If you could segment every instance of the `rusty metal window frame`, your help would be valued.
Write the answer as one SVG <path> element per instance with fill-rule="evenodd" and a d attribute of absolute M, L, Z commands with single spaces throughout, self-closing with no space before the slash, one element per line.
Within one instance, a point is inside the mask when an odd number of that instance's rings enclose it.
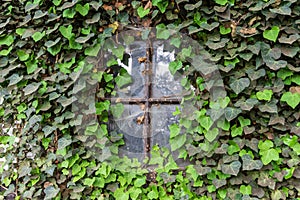
<path fill-rule="evenodd" d="M 138 59 L 139 63 L 144 63 L 145 67 L 143 72 L 145 81 L 144 89 L 145 87 L 145 97 L 143 98 L 131 97 L 133 98 L 111 97 L 105 98 L 102 100 L 108 100 L 112 103 L 120 103 L 130 105 L 131 104 L 137 105 L 144 104 L 145 108 L 143 118 L 141 123 L 143 124 L 143 136 L 144 156 L 150 158 L 152 130 L 151 129 L 151 121 L 150 110 L 153 104 L 154 105 L 162 104 L 167 105 L 179 105 L 182 99 L 177 96 L 170 96 L 158 98 L 153 97 L 152 90 L 153 87 L 152 82 L 153 60 L 153 54 L 154 56 L 153 47 L 153 43 L 149 38 L 146 44 L 146 58 L 132 58 L 134 59 Z M 134 74 L 131 75 L 134 76 Z"/>

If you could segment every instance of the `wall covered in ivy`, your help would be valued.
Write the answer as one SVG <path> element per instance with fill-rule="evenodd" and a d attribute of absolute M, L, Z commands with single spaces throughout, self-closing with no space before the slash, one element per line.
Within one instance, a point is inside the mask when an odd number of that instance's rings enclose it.
<path fill-rule="evenodd" d="M 57 0 L 2 0 L 0 7 L 0 156 L 0 199 L 190 199 L 299 199 L 300 187 L 300 51 L 300 2 L 296 0 L 213 0 L 209 1 L 185 0 L 144 0 L 140 1 L 122 0 L 75 0 L 71 1 Z M 137 161 L 118 157 L 118 148 L 124 144 L 123 135 L 109 133 L 107 126 L 108 116 L 116 111 L 109 102 L 98 100 L 113 92 L 114 85 L 122 86 L 130 82 L 127 72 L 116 67 L 116 60 L 123 57 L 124 48 L 118 48 L 111 51 L 116 58 L 105 63 L 99 57 L 107 41 L 128 30 L 141 30 L 153 26 L 158 38 L 169 39 L 173 29 L 197 42 L 217 68 L 224 85 L 226 96 L 213 103 L 205 86 L 205 81 L 199 73 L 195 73 L 188 82 L 195 87 L 194 97 L 199 103 L 191 118 L 170 126 L 170 138 L 171 150 L 179 153 L 180 159 L 190 161 L 189 166 L 179 167 L 168 149 L 155 146 L 147 167 Z M 80 91 L 87 86 L 79 84 L 78 77 L 87 72 L 93 73 L 90 83 L 96 85 L 96 117 L 100 123 L 80 130 L 79 125 L 85 121 L 71 106 L 78 102 L 84 103 L 85 94 L 80 99 Z M 182 57 L 191 57 L 195 53 L 184 47 L 178 58 L 169 67 L 172 73 L 187 70 Z M 224 112 L 224 119 L 217 124 L 218 132 L 210 128 L 213 122 L 207 111 L 220 106 Z M 181 39 L 170 39 L 172 45 L 179 47 Z M 112 155 L 108 162 L 103 151 Z M 96 152 L 86 147 L 98 147 Z"/>

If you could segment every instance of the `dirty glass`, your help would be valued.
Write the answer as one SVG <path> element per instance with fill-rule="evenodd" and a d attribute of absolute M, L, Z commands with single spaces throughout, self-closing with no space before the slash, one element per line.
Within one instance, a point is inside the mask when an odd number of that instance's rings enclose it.
<path fill-rule="evenodd" d="M 123 134 L 125 144 L 119 148 L 120 155 L 125 155 L 131 158 L 137 158 L 140 160 L 150 155 L 149 152 L 154 145 L 161 147 L 169 147 L 169 125 L 178 122 L 178 117 L 172 114 L 180 104 L 182 96 L 181 94 L 183 90 L 179 79 L 171 74 L 168 67 L 170 62 L 174 60 L 175 54 L 172 52 L 164 50 L 164 45 L 159 42 L 152 43 L 150 47 L 144 42 L 136 42 L 127 49 L 126 53 L 130 55 L 129 61 L 127 67 L 120 63 L 119 64 L 125 68 L 132 78 L 132 83 L 124 88 L 117 90 L 116 96 L 110 99 L 113 105 L 117 103 L 121 103 L 125 106 L 122 115 L 118 118 L 111 118 L 109 122 L 109 127 L 110 131 L 114 131 Z"/>

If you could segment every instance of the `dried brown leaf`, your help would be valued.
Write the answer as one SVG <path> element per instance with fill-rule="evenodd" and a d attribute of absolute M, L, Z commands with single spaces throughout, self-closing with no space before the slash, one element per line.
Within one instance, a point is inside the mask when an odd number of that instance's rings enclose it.
<path fill-rule="evenodd" d="M 124 5 L 120 2 L 116 2 L 115 5 L 116 8 L 122 7 Z"/>
<path fill-rule="evenodd" d="M 105 4 L 102 6 L 105 11 L 107 11 L 110 10 L 108 11 L 113 10 L 112 6 L 110 6 Z"/>
<path fill-rule="evenodd" d="M 136 120 L 137 124 L 140 124 L 138 125 L 143 124 L 145 116 L 143 115 L 136 118 L 138 119 Z"/>
<path fill-rule="evenodd" d="M 46 188 L 53 185 L 53 183 L 49 182 L 45 182 L 44 184 L 44 188 Z"/>
<path fill-rule="evenodd" d="M 150 1 L 148 1 L 144 8 L 144 10 L 148 9 L 149 7 L 151 10 L 152 6 L 152 2 Z"/>
<path fill-rule="evenodd" d="M 242 34 L 247 35 L 255 34 L 256 32 L 256 28 L 242 28 L 240 31 Z"/>
<path fill-rule="evenodd" d="M 140 108 L 141 110 L 145 110 L 145 104 L 140 104 Z"/>
<path fill-rule="evenodd" d="M 292 93 L 299 93 L 300 95 L 300 86 L 292 86 L 294 87 L 290 87 L 289 91 Z"/>
<path fill-rule="evenodd" d="M 258 16 L 255 17 L 253 17 L 248 23 L 249 26 L 252 26 L 253 25 L 255 21 L 260 20 L 262 19 Z"/>
<path fill-rule="evenodd" d="M 148 59 L 145 57 L 139 57 L 138 59 L 139 63 L 143 63 Z"/>
<path fill-rule="evenodd" d="M 237 24 L 236 22 L 233 22 L 230 24 L 231 30 L 232 28 L 231 32 L 231 36 L 234 37 L 236 36 L 236 32 Z"/>
<path fill-rule="evenodd" d="M 143 20 L 142 24 L 143 22 L 143 27 L 150 27 L 150 25 L 152 22 L 153 21 L 149 18 L 145 20 Z"/>
<path fill-rule="evenodd" d="M 263 134 L 270 140 L 273 140 L 274 138 L 274 134 L 270 132 L 267 132 Z"/>

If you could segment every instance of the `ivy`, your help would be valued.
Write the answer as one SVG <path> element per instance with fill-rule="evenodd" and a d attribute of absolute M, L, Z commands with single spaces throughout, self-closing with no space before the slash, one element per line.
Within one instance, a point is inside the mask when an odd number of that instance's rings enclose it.
<path fill-rule="evenodd" d="M 298 93 L 294 93 L 294 94 L 290 92 L 287 92 L 283 94 L 280 100 L 287 103 L 288 105 L 294 109 L 296 108 L 296 107 L 300 102 L 300 94 Z"/>
<path fill-rule="evenodd" d="M 274 26 L 269 30 L 265 30 L 263 33 L 263 37 L 274 42 L 276 42 L 278 35 L 280 31 L 280 30 L 278 26 Z"/>
<path fill-rule="evenodd" d="M 24 0 L 20 1 L 4 1 L 0 6 L 3 11 L 0 21 L 0 171 L 1 180 L 0 196 L 5 199 L 191 199 L 297 199 L 300 151 L 298 106 L 300 102 L 299 47 L 299 1 L 249 1 L 219 0 L 209 1 L 163 0 L 141 1 L 100 1 Z M 161 118 L 157 121 L 151 121 L 151 129 L 156 131 L 155 138 L 146 138 L 133 132 L 128 138 L 123 132 L 126 125 L 131 131 L 138 121 L 140 128 L 143 124 L 143 115 L 132 113 L 128 116 L 125 106 L 118 97 L 126 94 L 137 81 L 136 73 L 139 69 L 121 67 L 120 63 L 127 64 L 128 53 L 133 54 L 137 43 L 164 43 L 163 59 L 174 79 L 180 83 L 185 92 L 179 105 L 174 106 L 172 119 Z M 139 48 L 138 52 L 153 50 L 153 57 L 145 62 L 142 58 L 130 57 L 133 63 L 140 63 L 142 76 L 152 72 L 152 78 L 156 77 L 155 71 L 147 71 L 145 66 L 162 67 L 157 62 L 155 46 L 147 48 Z M 133 146 L 132 156 L 121 156 L 128 142 L 142 143 L 148 139 L 152 145 L 141 150 L 147 149 L 147 157 Z M 175 52 L 171 62 L 167 63 L 167 52 Z M 136 107 L 144 113 L 144 102 L 140 102 Z M 119 124 L 112 130 L 111 120 L 116 120 Z M 155 140 L 161 140 L 165 145 L 159 146 L 154 144 Z M 151 105 L 148 115 L 151 115 L 156 105 Z M 130 117 L 131 123 L 125 124 L 126 117 Z M 164 122 L 167 128 L 161 129 Z"/>

